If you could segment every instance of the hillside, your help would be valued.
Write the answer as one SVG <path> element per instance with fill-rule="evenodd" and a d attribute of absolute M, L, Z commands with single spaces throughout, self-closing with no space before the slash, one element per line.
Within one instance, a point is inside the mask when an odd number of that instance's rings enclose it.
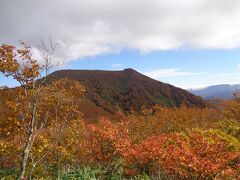
<path fill-rule="evenodd" d="M 233 98 L 233 93 L 239 90 L 240 90 L 240 85 L 235 85 L 224 84 L 220 85 L 210 86 L 202 89 L 190 90 L 188 91 L 198 96 L 200 96 L 205 99 L 221 98 L 222 99 L 229 99 Z"/>
<path fill-rule="evenodd" d="M 156 105 L 161 105 L 170 107 L 179 106 L 182 104 L 186 104 L 188 106 L 205 107 L 206 105 L 205 101 L 198 97 L 184 90 L 165 83 L 160 82 L 152 79 L 132 69 L 126 69 L 122 71 L 112 71 L 90 70 L 62 70 L 54 72 L 49 76 L 51 80 L 63 78 L 68 78 L 79 81 L 81 83 L 86 87 L 86 96 L 85 103 L 83 106 L 84 111 L 89 111 L 90 114 L 93 111 L 102 111 L 102 109 L 108 113 L 113 114 L 117 112 L 123 112 L 127 113 L 132 111 L 139 111 L 142 106 L 149 107 Z M 93 110 L 96 106 L 97 109 Z"/>

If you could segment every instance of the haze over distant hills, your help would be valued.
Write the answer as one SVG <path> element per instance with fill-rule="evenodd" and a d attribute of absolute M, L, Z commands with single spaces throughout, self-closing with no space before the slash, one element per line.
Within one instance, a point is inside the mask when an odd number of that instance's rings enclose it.
<path fill-rule="evenodd" d="M 200 96 L 205 99 L 219 98 L 224 99 L 229 99 L 233 98 L 233 93 L 239 90 L 240 90 L 240 84 L 233 85 L 225 84 L 220 84 L 222 85 L 218 85 L 210 86 L 205 88 L 192 90 L 191 89 L 189 90 L 188 91 L 198 96 Z"/>
<path fill-rule="evenodd" d="M 206 103 L 203 99 L 192 94 L 180 88 L 175 87 L 169 84 L 154 80 L 132 69 L 126 69 L 121 71 L 113 71 L 91 70 L 62 70 L 54 72 L 49 76 L 51 80 L 63 78 L 68 78 L 76 80 L 83 84 L 86 88 L 86 97 L 85 102 L 83 106 L 83 111 L 88 112 L 87 114 L 98 113 L 97 111 L 104 111 L 108 113 L 113 114 L 119 111 L 124 112 L 139 111 L 142 106 L 149 107 L 156 105 L 161 105 L 171 107 L 178 106 L 184 104 L 188 106 L 205 107 Z"/>

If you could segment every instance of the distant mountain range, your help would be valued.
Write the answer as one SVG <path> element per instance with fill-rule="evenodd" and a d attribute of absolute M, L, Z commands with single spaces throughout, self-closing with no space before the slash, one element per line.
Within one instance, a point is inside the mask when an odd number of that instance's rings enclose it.
<path fill-rule="evenodd" d="M 210 86 L 205 88 L 192 90 L 191 89 L 189 90 L 188 91 L 198 96 L 200 96 L 205 99 L 221 98 L 222 99 L 229 99 L 233 98 L 233 96 L 234 92 L 239 91 L 240 91 L 240 84 L 233 85 L 225 84 L 221 84 L 223 85 L 218 85 Z"/>
<path fill-rule="evenodd" d="M 206 107 L 207 103 L 200 97 L 194 95 L 180 88 L 175 87 L 169 84 L 154 80 L 132 69 L 127 69 L 120 71 L 113 71 L 91 70 L 62 70 L 54 72 L 48 76 L 50 80 L 53 80 L 63 78 L 67 78 L 79 81 L 81 83 L 86 87 L 86 97 L 83 103 L 82 109 L 84 113 L 88 116 L 95 116 L 93 115 L 105 112 L 109 114 L 113 114 L 120 111 L 126 113 L 133 111 L 140 111 L 142 106 L 149 107 L 156 105 L 168 106 L 169 107 L 179 106 L 182 104 L 189 106 L 202 107 Z"/>

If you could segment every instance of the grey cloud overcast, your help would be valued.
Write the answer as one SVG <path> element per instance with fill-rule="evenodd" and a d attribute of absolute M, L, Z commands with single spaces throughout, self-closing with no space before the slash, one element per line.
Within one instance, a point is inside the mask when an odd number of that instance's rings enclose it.
<path fill-rule="evenodd" d="M 47 38 L 51 35 L 60 45 L 58 49 L 57 56 L 62 57 L 66 60 L 70 60 L 112 52 L 117 52 L 124 48 L 136 49 L 143 53 L 157 50 L 182 49 L 188 48 L 195 49 L 224 49 L 240 47 L 240 0 L 137 0 L 40 0 L 0 0 L 0 43 L 11 43 L 16 44 L 18 40 L 23 40 L 36 48 L 40 43 L 40 38 Z"/>

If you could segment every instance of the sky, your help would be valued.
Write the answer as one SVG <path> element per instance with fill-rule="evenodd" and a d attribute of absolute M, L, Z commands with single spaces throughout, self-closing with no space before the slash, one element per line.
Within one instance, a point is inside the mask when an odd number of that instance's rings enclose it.
<path fill-rule="evenodd" d="M 132 68 L 154 79 L 175 85 L 182 88 L 201 88 L 207 86 L 219 84 L 240 84 L 240 0 L 234 0 L 145 0 L 40 0 L 0 0 L 0 44 L 12 44 L 19 47 L 19 39 L 31 46 L 36 57 L 39 57 L 40 39 L 47 41 L 50 36 L 58 45 L 55 54 L 56 61 L 63 62 L 59 69 L 89 69 L 112 70 L 121 70 L 127 68 Z M 0 85 L 15 86 L 16 82 L 9 78 L 4 78 L 0 74 Z"/>

